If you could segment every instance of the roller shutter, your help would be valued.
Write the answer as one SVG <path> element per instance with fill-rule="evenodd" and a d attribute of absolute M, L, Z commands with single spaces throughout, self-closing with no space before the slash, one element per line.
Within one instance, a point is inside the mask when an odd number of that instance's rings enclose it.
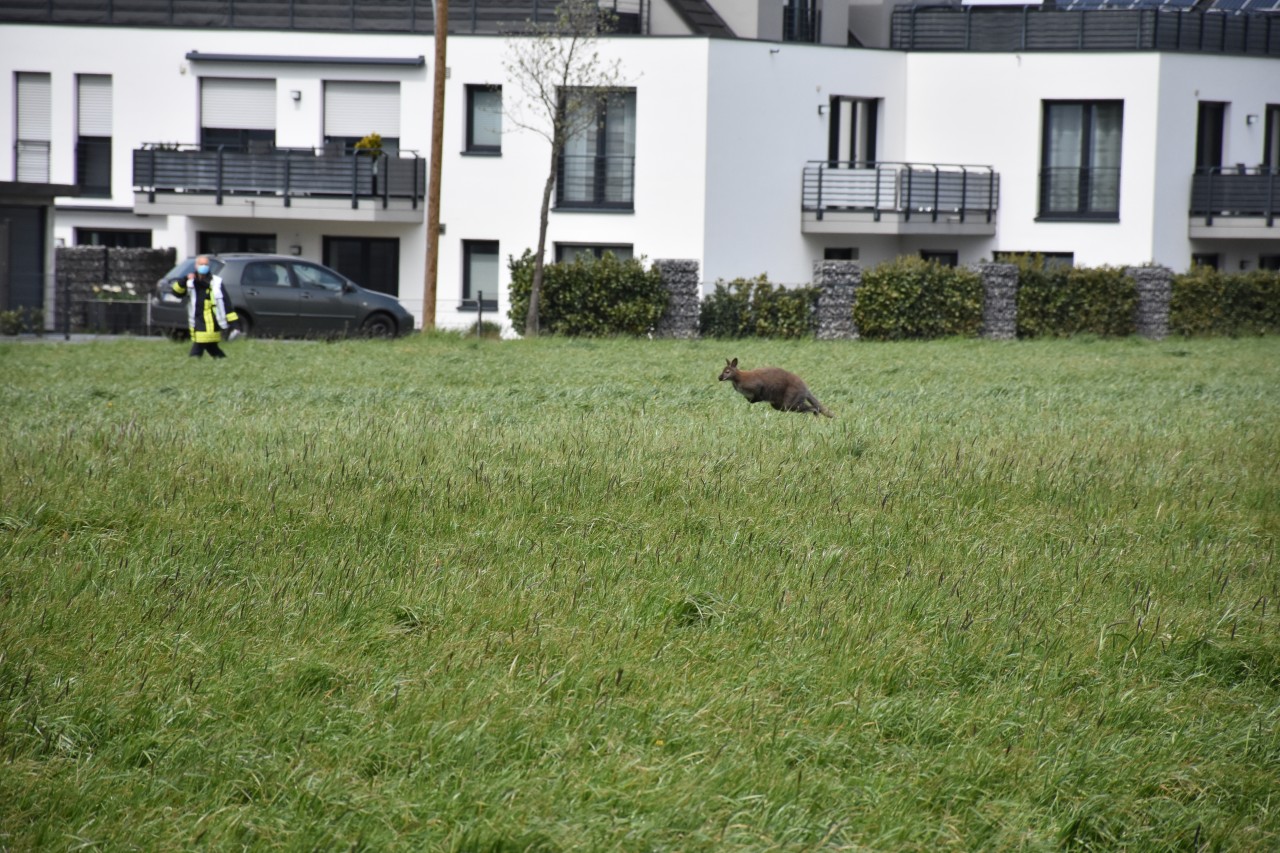
<path fill-rule="evenodd" d="M 51 75 L 47 73 L 30 73 L 18 72 L 17 77 L 17 162 L 16 177 L 19 182 L 48 183 L 50 175 L 51 106 Z"/>
<path fill-rule="evenodd" d="M 201 126 L 207 128 L 274 131 L 276 127 L 276 82 L 269 79 L 219 78 L 201 78 Z"/>
<path fill-rule="evenodd" d="M 386 138 L 400 138 L 400 100 L 399 83 L 327 81 L 324 92 L 324 133 L 326 137 L 362 137 L 375 132 Z"/>
<path fill-rule="evenodd" d="M 108 75 L 80 75 L 78 79 L 78 132 L 79 136 L 108 137 L 112 136 L 112 78 Z"/>

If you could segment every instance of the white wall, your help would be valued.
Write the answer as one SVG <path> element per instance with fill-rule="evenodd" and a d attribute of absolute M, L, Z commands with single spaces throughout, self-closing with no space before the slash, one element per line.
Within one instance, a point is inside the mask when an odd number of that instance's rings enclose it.
<path fill-rule="evenodd" d="M 822 244 L 870 246 L 876 242 L 857 238 L 819 241 L 805 238 L 801 228 L 801 183 L 805 162 L 827 158 L 827 117 L 817 111 L 833 95 L 885 99 L 880 124 L 882 157 L 897 159 L 891 152 L 901 151 L 906 60 L 902 54 L 805 45 L 716 41 L 711 42 L 710 109 L 708 118 L 706 243 L 703 277 L 705 283 L 766 274 L 774 283 L 808 283 L 812 278 L 812 262 L 822 259 Z"/>
<path fill-rule="evenodd" d="M 1168 53 L 1161 57 L 1157 170 L 1162 177 L 1154 205 L 1154 239 L 1157 256 L 1181 257 L 1181 264 L 1169 264 L 1179 269 L 1186 265 L 1191 252 L 1221 254 L 1225 271 L 1255 268 L 1259 254 L 1280 254 L 1280 227 L 1274 241 L 1210 240 L 1186 240 L 1186 214 L 1195 159 L 1198 104 L 1202 101 L 1226 102 L 1223 164 L 1258 166 L 1263 159 L 1266 105 L 1280 103 L 1280 67 L 1274 58 L 1210 57 Z M 1247 115 L 1259 116 L 1253 125 L 1246 124 Z"/>

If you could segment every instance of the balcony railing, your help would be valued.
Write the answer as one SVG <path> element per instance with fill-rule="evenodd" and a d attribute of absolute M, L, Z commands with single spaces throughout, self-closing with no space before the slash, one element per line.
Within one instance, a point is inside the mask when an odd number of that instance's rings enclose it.
<path fill-rule="evenodd" d="M 892 214 L 906 221 L 938 222 L 941 216 L 950 221 L 992 223 L 998 207 L 999 176 L 990 166 L 884 162 L 810 161 L 804 168 L 802 184 L 802 210 L 815 213 L 820 221 L 827 212 L 846 211 L 867 212 L 878 222 L 884 214 Z"/>
<path fill-rule="evenodd" d="M 213 195 L 220 206 L 226 196 L 265 195 L 281 196 L 284 207 L 290 207 L 292 199 L 306 197 L 349 198 L 353 209 L 363 200 L 379 200 L 385 209 L 392 200 L 409 202 L 415 210 L 425 197 L 426 169 L 422 159 L 413 152 L 400 151 L 399 156 L 336 153 L 321 149 L 273 149 L 257 152 L 220 148 L 210 151 L 191 146 L 148 144 L 133 152 L 133 181 L 136 192 L 145 193 L 153 203 L 157 193 L 192 193 Z"/>
<path fill-rule="evenodd" d="M 1058 9 L 1039 6 L 901 5 L 894 8 L 891 21 L 891 47 L 898 50 L 1017 52 L 1043 50 L 1066 51 L 1127 51 L 1148 50 L 1280 56 L 1280 17 L 1274 13 L 1229 14 L 1221 11 L 1176 11 L 1154 8 Z"/>
<path fill-rule="evenodd" d="M 634 209 L 634 156 L 563 155 L 559 160 L 556 199 L 556 208 L 630 210 Z"/>
<path fill-rule="evenodd" d="M 1280 170 L 1267 167 L 1223 167 L 1202 170 L 1193 175 L 1190 215 L 1204 217 L 1206 225 L 1212 225 L 1215 217 L 1266 219 L 1266 227 L 1273 227 L 1280 207 Z"/>

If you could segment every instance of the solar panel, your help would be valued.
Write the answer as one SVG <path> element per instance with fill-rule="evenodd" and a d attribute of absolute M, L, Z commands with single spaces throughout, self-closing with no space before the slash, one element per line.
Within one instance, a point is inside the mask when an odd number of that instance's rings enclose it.
<path fill-rule="evenodd" d="M 1280 3 L 1275 0 L 1215 0 L 1209 8 L 1212 11 L 1239 13 L 1251 13 L 1280 11 Z"/>

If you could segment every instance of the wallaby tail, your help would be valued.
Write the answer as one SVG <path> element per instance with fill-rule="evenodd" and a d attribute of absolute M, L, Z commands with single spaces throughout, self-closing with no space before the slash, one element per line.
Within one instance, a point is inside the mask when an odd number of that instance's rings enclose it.
<path fill-rule="evenodd" d="M 830 418 L 834 418 L 834 415 L 825 407 L 810 393 L 807 397 L 808 402 L 813 406 L 815 415 L 821 415 Z"/>

